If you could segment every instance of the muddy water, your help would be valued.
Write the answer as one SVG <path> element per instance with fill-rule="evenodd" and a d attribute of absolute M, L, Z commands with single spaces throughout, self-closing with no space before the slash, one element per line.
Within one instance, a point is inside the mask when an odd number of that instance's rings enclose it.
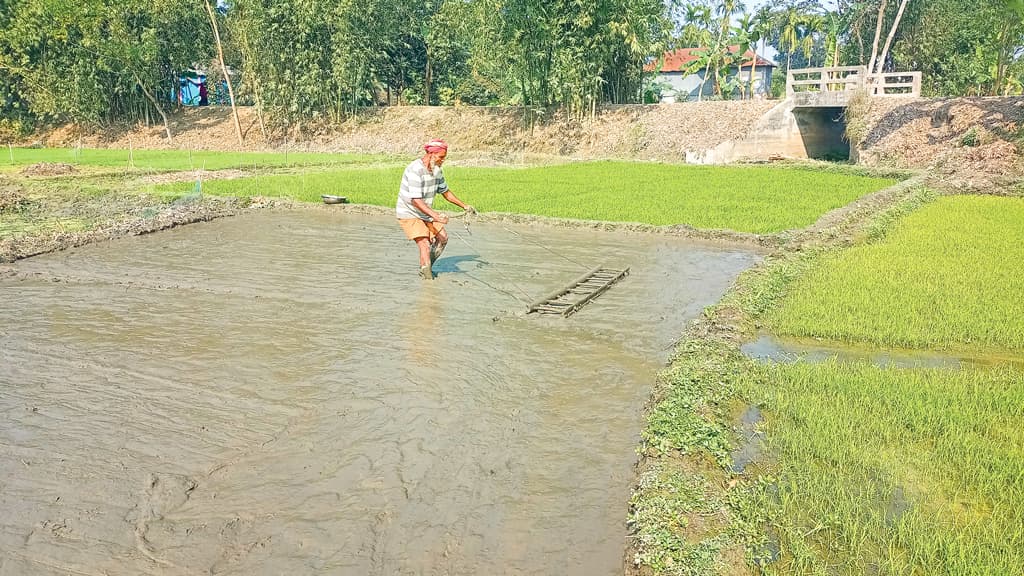
<path fill-rule="evenodd" d="M 678 239 L 480 225 L 452 241 L 433 284 L 418 279 L 415 252 L 391 218 L 312 212 L 249 215 L 106 243 L 20 262 L 17 275 L 0 283 L 0 574 L 616 574 L 622 567 L 628 494 L 643 401 L 684 323 L 714 301 L 757 256 L 743 249 L 687 243 Z M 571 319 L 524 316 L 521 299 L 546 293 L 597 264 L 632 267 L 632 275 Z M 540 238 L 560 256 L 529 242 Z"/>

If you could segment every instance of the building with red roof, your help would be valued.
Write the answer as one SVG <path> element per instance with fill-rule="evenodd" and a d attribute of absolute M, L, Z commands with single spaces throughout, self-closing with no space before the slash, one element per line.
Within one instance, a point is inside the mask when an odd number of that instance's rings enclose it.
<path fill-rule="evenodd" d="M 655 74 L 655 86 L 659 88 L 662 102 L 697 100 L 706 69 L 697 65 L 703 54 L 704 48 L 695 47 L 678 49 L 666 52 L 658 59 L 652 58 L 644 68 L 645 72 Z M 738 75 L 744 86 L 749 80 L 751 71 L 754 70 L 753 92 L 755 96 L 765 97 L 770 93 L 771 79 L 776 66 L 773 62 L 755 54 L 753 50 L 747 50 L 740 65 L 733 64 L 726 73 L 726 78 L 734 78 Z M 714 94 L 713 78 L 704 83 L 703 95 L 706 99 Z M 735 53 L 739 51 L 739 46 L 730 46 L 729 50 Z M 756 68 L 753 64 L 756 56 Z"/>

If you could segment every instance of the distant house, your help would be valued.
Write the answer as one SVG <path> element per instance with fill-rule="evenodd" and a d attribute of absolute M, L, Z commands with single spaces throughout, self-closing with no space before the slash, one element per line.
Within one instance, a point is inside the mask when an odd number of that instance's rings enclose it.
<path fill-rule="evenodd" d="M 683 48 L 664 53 L 660 60 L 652 59 L 644 68 L 645 73 L 656 72 L 655 83 L 661 86 L 661 101 L 665 103 L 697 99 L 705 72 L 704 67 L 687 74 L 686 70 L 699 60 L 702 48 Z M 772 75 L 776 65 L 767 59 L 757 56 L 755 76 L 753 84 L 753 93 L 764 97 L 770 93 Z M 733 79 L 738 73 L 744 86 L 749 80 L 755 55 L 751 49 L 744 54 L 744 60 L 741 66 L 733 65 L 725 76 Z M 713 78 L 709 78 L 704 84 L 703 93 L 705 97 L 712 96 L 714 89 Z M 731 46 L 731 50 L 738 52 L 739 46 Z"/>

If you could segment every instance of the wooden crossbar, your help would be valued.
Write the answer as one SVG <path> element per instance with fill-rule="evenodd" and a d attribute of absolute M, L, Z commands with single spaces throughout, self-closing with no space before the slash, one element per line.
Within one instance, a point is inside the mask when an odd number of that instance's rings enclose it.
<path fill-rule="evenodd" d="M 566 318 L 573 314 L 624 277 L 629 274 L 629 268 L 619 270 L 597 267 L 578 278 L 566 286 L 555 291 L 530 305 L 526 313 L 559 314 Z"/>

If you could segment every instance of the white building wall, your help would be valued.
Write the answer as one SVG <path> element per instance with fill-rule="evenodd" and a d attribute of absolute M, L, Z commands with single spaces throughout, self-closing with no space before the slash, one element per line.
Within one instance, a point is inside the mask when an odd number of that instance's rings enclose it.
<path fill-rule="evenodd" d="M 694 73 L 684 76 L 682 72 L 660 72 L 656 78 L 657 82 L 666 86 L 662 91 L 662 97 L 661 102 L 666 103 L 673 102 L 696 101 L 705 70 L 700 70 Z M 773 67 L 757 67 L 754 84 L 754 94 L 767 96 L 770 92 L 771 80 Z M 703 93 L 705 97 L 713 95 L 713 83 L 710 79 L 705 83 Z M 743 68 L 741 78 L 744 83 L 750 78 L 750 68 Z M 735 74 L 734 70 L 730 76 Z"/>

